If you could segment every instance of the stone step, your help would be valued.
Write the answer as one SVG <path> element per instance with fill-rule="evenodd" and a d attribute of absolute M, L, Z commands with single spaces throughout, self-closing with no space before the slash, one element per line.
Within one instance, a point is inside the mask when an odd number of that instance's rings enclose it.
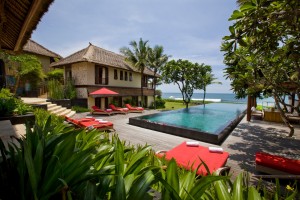
<path fill-rule="evenodd" d="M 55 104 L 54 106 L 50 106 L 50 109 L 48 106 L 48 111 L 52 113 L 54 113 L 58 110 L 62 108 L 63 107 Z"/>
<path fill-rule="evenodd" d="M 61 107 L 57 109 L 51 111 L 51 113 L 58 115 L 60 115 L 60 113 L 62 113 L 66 110 L 68 109 L 64 107 L 59 106 Z"/>
<path fill-rule="evenodd" d="M 67 109 L 62 112 L 58 114 L 61 116 L 66 116 L 70 117 L 74 115 L 76 112 L 71 110 L 72 109 Z"/>

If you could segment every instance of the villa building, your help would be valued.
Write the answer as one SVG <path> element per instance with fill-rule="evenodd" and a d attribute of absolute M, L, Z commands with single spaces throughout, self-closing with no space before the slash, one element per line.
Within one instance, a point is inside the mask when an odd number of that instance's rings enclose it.
<path fill-rule="evenodd" d="M 94 105 L 103 108 L 107 108 L 109 103 L 113 103 L 118 106 L 123 106 L 124 102 L 128 102 L 128 101 L 134 105 L 140 105 L 142 101 L 141 96 L 141 77 L 142 73 L 125 61 L 125 57 L 119 54 L 95 46 L 90 43 L 88 47 L 81 50 L 57 62 L 51 64 L 51 67 L 59 67 L 64 69 L 65 75 L 65 80 L 74 80 L 77 94 L 77 98 L 85 99 L 88 107 L 89 108 Z M 154 90 L 153 84 L 154 72 L 147 68 L 144 70 L 143 81 L 143 86 L 144 106 L 150 107 L 153 103 Z M 89 94 L 104 87 L 119 94 L 111 96 L 109 94 L 96 96 Z"/>

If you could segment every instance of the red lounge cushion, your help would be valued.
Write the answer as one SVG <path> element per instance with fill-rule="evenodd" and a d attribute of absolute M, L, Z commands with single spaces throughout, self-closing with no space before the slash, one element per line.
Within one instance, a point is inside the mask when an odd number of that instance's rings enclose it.
<path fill-rule="evenodd" d="M 295 160 L 279 156 L 273 155 L 266 153 L 261 152 L 257 152 L 255 162 L 256 160 L 256 164 L 268 167 L 286 172 L 297 175 L 300 175 L 300 160 Z"/>
<path fill-rule="evenodd" d="M 228 152 L 218 153 L 211 153 L 207 147 L 197 146 L 187 146 L 185 141 L 183 143 L 177 146 L 166 153 L 165 158 L 166 160 L 170 160 L 174 158 L 179 166 L 184 168 L 188 170 L 193 169 L 191 170 L 196 170 L 198 166 L 202 163 L 200 159 L 198 158 L 201 158 L 205 163 L 208 167 L 211 173 L 224 166 L 226 163 L 229 155 Z M 204 165 L 201 165 L 197 172 L 198 175 L 207 175 L 208 173 L 205 168 Z"/>

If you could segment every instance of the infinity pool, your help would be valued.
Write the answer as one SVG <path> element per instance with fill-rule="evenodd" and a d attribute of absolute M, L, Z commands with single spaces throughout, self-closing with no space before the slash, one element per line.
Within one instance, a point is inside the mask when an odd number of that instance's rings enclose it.
<path fill-rule="evenodd" d="M 181 136 L 189 138 L 203 141 L 218 144 L 226 137 L 239 122 L 245 114 L 246 105 L 244 104 L 216 103 L 206 104 L 205 108 L 203 105 L 190 107 L 191 108 L 171 111 L 168 111 L 150 115 L 146 115 L 129 119 L 130 124 L 175 135 Z"/>

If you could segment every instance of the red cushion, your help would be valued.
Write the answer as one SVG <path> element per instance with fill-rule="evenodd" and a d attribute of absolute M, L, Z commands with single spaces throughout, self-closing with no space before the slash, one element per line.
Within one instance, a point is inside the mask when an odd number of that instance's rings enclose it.
<path fill-rule="evenodd" d="M 218 153 L 211 153 L 207 147 L 199 146 L 187 146 L 185 141 L 183 143 L 179 145 L 167 152 L 165 156 L 166 160 L 170 160 L 174 158 L 179 166 L 184 168 L 188 170 L 193 169 L 191 170 L 196 170 L 197 168 L 202 162 L 200 159 L 201 158 L 205 163 L 207 165 L 210 172 L 211 173 L 224 166 L 226 163 L 229 155 L 228 152 Z M 197 172 L 198 175 L 207 175 L 208 173 L 205 168 L 204 165 L 201 165 Z"/>
<path fill-rule="evenodd" d="M 257 152 L 256 155 L 256 160 L 255 158 L 256 164 L 257 164 L 279 170 L 293 174 L 298 175 L 300 175 L 300 160 L 295 160 L 279 156 L 273 155 L 266 153 L 261 152 Z"/>

